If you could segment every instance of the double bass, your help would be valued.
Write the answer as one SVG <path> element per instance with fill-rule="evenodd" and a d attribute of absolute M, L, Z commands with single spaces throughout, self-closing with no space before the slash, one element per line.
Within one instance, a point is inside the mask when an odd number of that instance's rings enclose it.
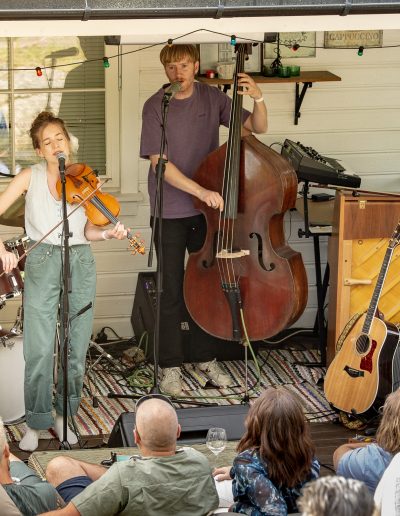
<path fill-rule="evenodd" d="M 307 302 L 308 282 L 301 254 L 291 249 L 285 242 L 284 227 L 284 216 L 286 211 L 294 207 L 297 194 L 297 176 L 290 163 L 277 153 L 251 135 L 241 137 L 243 96 L 238 94 L 238 73 L 243 71 L 248 44 L 236 45 L 236 66 L 233 84 L 233 95 L 227 143 L 207 156 L 195 174 L 194 180 L 207 189 L 220 192 L 224 200 L 224 209 L 220 213 L 195 199 L 195 207 L 206 215 L 207 233 L 202 250 L 189 255 L 184 278 L 184 299 L 190 315 L 203 330 L 216 337 L 227 340 L 262 340 L 278 333 L 295 322 L 303 312 Z"/>

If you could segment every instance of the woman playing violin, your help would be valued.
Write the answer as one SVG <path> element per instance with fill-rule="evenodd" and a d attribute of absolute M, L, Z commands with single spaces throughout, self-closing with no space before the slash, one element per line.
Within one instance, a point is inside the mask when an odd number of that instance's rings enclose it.
<path fill-rule="evenodd" d="M 28 254 L 25 266 L 24 293 L 24 316 L 25 402 L 27 431 L 20 443 L 20 448 L 30 452 L 37 448 L 39 431 L 53 427 L 61 440 L 63 425 L 63 385 L 62 369 L 58 373 L 58 381 L 55 399 L 55 420 L 53 420 L 53 356 L 58 310 L 63 285 L 62 274 L 62 225 L 49 234 Z M 0 198 L 0 214 L 4 213 L 21 195 L 25 193 L 25 227 L 27 235 L 32 242 L 37 242 L 62 219 L 62 203 L 56 189 L 60 176 L 59 171 L 58 153 L 64 153 L 68 166 L 71 153 L 70 138 L 63 120 L 48 112 L 41 112 L 33 122 L 30 131 L 33 147 L 42 161 L 23 170 L 12 180 Z M 69 217 L 70 233 L 70 255 L 71 291 L 69 295 L 69 309 L 71 320 L 69 335 L 68 390 L 69 396 L 68 415 L 76 415 L 80 402 L 85 366 L 85 358 L 92 330 L 93 307 L 77 317 L 72 316 L 95 299 L 96 275 L 94 259 L 89 242 L 113 238 L 124 239 L 128 233 L 120 222 L 114 228 L 105 230 L 93 224 L 87 219 L 84 208 L 80 207 Z M 17 267 L 17 258 L 14 253 L 7 251 L 0 239 L 0 255 L 5 273 Z M 68 429 L 67 439 L 70 445 L 77 443 L 77 436 Z M 75 209 L 68 204 L 67 213 Z"/>

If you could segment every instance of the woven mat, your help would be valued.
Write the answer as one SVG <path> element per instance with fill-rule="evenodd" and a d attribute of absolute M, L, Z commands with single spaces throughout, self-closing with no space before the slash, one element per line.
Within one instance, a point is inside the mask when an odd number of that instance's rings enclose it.
<path fill-rule="evenodd" d="M 248 360 L 247 372 L 244 361 L 221 362 L 222 366 L 234 381 L 234 387 L 227 389 L 217 389 L 207 383 L 207 378 L 190 364 L 185 364 L 183 369 L 184 389 L 188 397 L 208 397 L 209 401 L 223 405 L 240 403 L 245 393 L 246 376 L 249 393 L 254 398 L 267 386 L 282 385 L 299 396 L 303 405 L 306 416 L 310 421 L 327 422 L 335 418 L 321 388 L 317 384 L 318 380 L 324 377 L 325 368 L 312 368 L 295 364 L 295 362 L 317 362 L 319 358 L 316 351 L 299 351 L 277 350 L 259 352 L 257 356 L 260 369 L 260 381 L 257 386 L 258 370 L 253 360 Z M 105 359 L 99 361 L 93 369 L 91 375 L 95 380 L 97 407 L 94 406 L 87 379 L 85 379 L 82 401 L 75 422 L 81 437 L 98 436 L 107 439 L 120 413 L 134 411 L 136 401 L 125 398 L 108 398 L 107 393 L 122 394 L 145 394 L 148 390 L 131 387 L 122 369 L 110 369 L 109 361 Z M 6 430 L 10 441 L 20 441 L 26 429 L 25 422 L 14 425 L 7 425 Z M 50 439 L 55 436 L 44 430 L 39 438 Z M 152 378 L 152 367 L 147 365 L 148 378 Z"/>

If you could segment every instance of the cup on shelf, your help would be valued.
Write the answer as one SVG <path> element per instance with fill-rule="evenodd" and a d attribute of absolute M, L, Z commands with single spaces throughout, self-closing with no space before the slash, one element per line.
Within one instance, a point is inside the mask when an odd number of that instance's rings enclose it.
<path fill-rule="evenodd" d="M 263 76 L 267 77 L 271 77 L 276 76 L 276 70 L 272 68 L 269 66 L 264 65 L 263 68 Z"/>
<path fill-rule="evenodd" d="M 293 76 L 299 76 L 300 74 L 300 66 L 294 65 L 293 65 L 289 67 L 290 69 L 290 75 Z"/>
<path fill-rule="evenodd" d="M 286 77 L 290 77 L 291 75 L 291 71 L 289 66 L 280 66 L 278 69 L 278 76 L 281 77 L 285 78 Z"/>
<path fill-rule="evenodd" d="M 216 68 L 218 75 L 219 78 L 224 79 L 232 79 L 233 77 L 235 63 L 232 61 L 227 61 L 225 62 L 220 62 L 218 63 Z"/>

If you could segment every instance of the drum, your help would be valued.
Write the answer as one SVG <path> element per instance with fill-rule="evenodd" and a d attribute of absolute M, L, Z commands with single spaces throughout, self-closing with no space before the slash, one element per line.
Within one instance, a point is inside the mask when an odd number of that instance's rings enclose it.
<path fill-rule="evenodd" d="M 18 237 L 3 242 L 7 251 L 12 252 L 19 258 L 28 250 L 29 246 L 30 238 L 25 234 Z M 26 256 L 25 256 L 18 262 L 18 267 L 20 271 L 24 271 Z"/>
<path fill-rule="evenodd" d="M 23 336 L 7 336 L 0 339 L 0 414 L 5 424 L 13 424 L 18 422 L 25 416 L 24 393 L 24 375 L 25 365 L 23 353 Z"/>
<path fill-rule="evenodd" d="M 18 268 L 13 269 L 10 273 L 4 273 L 4 269 L 0 260 L 0 301 L 4 306 L 4 301 L 11 298 L 15 297 L 21 294 L 23 289 L 23 280 L 20 272 Z"/>

